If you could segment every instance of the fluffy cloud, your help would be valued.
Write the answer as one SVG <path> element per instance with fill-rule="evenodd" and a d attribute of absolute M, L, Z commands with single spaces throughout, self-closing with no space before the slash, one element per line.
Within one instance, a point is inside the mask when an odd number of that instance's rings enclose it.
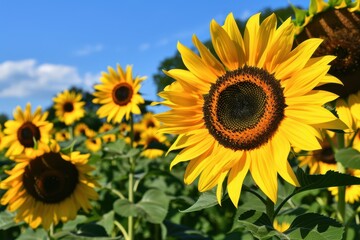
<path fill-rule="evenodd" d="M 71 86 L 79 86 L 83 87 L 86 86 L 91 87 L 98 75 L 93 75 L 89 73 L 82 76 L 80 76 L 76 68 L 71 66 L 45 63 L 46 64 L 39 64 L 33 59 L 26 59 L 28 60 L 14 61 L 6 61 L 0 64 L 0 98 L 4 98 L 13 97 L 17 98 L 28 97 L 50 96 Z"/>

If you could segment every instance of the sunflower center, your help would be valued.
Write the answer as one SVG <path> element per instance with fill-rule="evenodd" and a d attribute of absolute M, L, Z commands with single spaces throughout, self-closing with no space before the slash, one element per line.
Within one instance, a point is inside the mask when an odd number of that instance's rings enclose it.
<path fill-rule="evenodd" d="M 65 112 L 72 112 L 74 109 L 73 103 L 71 102 L 66 102 L 63 106 L 64 113 Z"/>
<path fill-rule="evenodd" d="M 121 83 L 114 87 L 112 94 L 112 97 L 115 103 L 121 106 L 127 105 L 131 100 L 133 93 L 132 86 L 127 83 Z"/>
<path fill-rule="evenodd" d="M 23 183 L 27 192 L 37 200 L 48 204 L 61 202 L 73 193 L 79 180 L 78 171 L 72 163 L 63 159 L 59 153 L 50 152 L 38 157 L 31 161 L 25 169 L 23 176 Z"/>
<path fill-rule="evenodd" d="M 250 150 L 258 148 L 267 142 L 275 133 L 282 119 L 284 118 L 285 100 L 282 88 L 279 81 L 266 71 L 258 68 L 245 66 L 245 67 L 232 71 L 228 72 L 217 80 L 211 87 L 208 95 L 204 97 L 204 103 L 203 108 L 205 125 L 209 131 L 217 141 L 225 147 L 235 150 Z"/>
<path fill-rule="evenodd" d="M 304 29 L 297 39 L 300 42 L 312 37 L 316 37 L 324 39 L 323 43 L 322 43 L 314 54 L 314 56 L 335 55 L 337 58 L 331 62 L 331 66 L 329 73 L 339 78 L 344 83 L 344 87 L 337 84 L 327 84 L 320 87 L 319 89 L 333 92 L 339 95 L 343 98 L 347 97 L 351 94 L 358 92 L 360 89 L 360 81 L 357 80 L 360 73 L 360 14 L 356 12 L 351 12 L 344 8 L 340 9 L 332 9 L 316 14 L 310 23 L 306 25 Z"/>
<path fill-rule="evenodd" d="M 41 136 L 39 128 L 31 122 L 26 122 L 18 129 L 17 134 L 17 136 L 20 143 L 25 147 L 30 148 L 34 147 L 34 140 L 36 141 L 40 139 Z"/>
<path fill-rule="evenodd" d="M 332 149 L 330 146 L 326 146 L 319 150 L 314 151 L 313 155 L 316 160 L 319 161 L 329 164 L 336 164 L 336 162 L 333 150 Z"/>

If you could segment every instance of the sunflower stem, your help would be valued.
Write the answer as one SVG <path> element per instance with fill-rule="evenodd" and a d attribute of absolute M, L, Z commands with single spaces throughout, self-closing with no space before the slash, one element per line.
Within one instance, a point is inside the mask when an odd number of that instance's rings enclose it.
<path fill-rule="evenodd" d="M 338 189 L 338 205 L 337 203 L 338 216 L 341 222 L 345 225 L 346 222 L 346 203 L 345 198 L 346 190 L 346 186 L 339 186 Z M 344 133 L 338 133 L 336 134 L 337 140 L 337 150 L 345 148 L 345 144 Z M 337 166 L 338 170 L 340 173 L 344 173 L 346 172 L 346 168 L 339 162 L 337 162 Z M 343 235 L 343 239 L 346 239 L 347 231 L 346 225 L 345 227 L 345 230 Z"/>
<path fill-rule="evenodd" d="M 273 214 L 275 213 L 274 210 L 274 205 L 273 201 L 269 198 L 267 198 L 266 203 L 266 212 L 271 222 L 273 222 L 274 218 L 275 215 Z"/>
<path fill-rule="evenodd" d="M 129 160 L 130 167 L 129 174 L 129 182 L 128 195 L 128 199 L 130 203 L 134 203 L 134 181 L 135 163 L 135 159 L 132 157 L 130 157 Z M 128 238 L 129 240 L 133 240 L 134 238 L 134 218 L 133 216 L 129 216 L 128 219 Z M 131 112 L 130 117 L 130 128 L 131 126 L 130 135 L 130 144 L 131 148 L 133 148 L 134 142 L 134 128 L 133 115 Z"/>
<path fill-rule="evenodd" d="M 129 236 L 122 224 L 115 220 L 114 223 L 119 229 L 123 235 L 125 239 L 125 240 L 129 240 Z"/>

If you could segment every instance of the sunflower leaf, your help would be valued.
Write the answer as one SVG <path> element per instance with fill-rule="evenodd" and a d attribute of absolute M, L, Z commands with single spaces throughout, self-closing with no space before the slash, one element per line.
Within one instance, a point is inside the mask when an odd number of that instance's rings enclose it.
<path fill-rule="evenodd" d="M 138 216 L 139 212 L 139 211 L 136 205 L 135 204 L 130 202 L 126 199 L 119 199 L 114 202 L 113 207 L 114 211 L 121 216 L 127 217 L 132 216 Z"/>
<path fill-rule="evenodd" d="M 218 202 L 214 191 L 209 191 L 202 193 L 198 199 L 193 205 L 188 208 L 184 210 L 179 211 L 185 213 L 191 212 L 198 211 L 208 208 L 212 207 L 218 204 Z"/>
<path fill-rule="evenodd" d="M 328 240 L 335 240 L 342 239 L 342 234 L 343 236 L 344 229 L 340 223 L 333 219 L 316 213 L 305 213 L 305 214 L 297 216 L 291 224 L 289 228 L 285 233 L 291 239 L 307 239 Z"/>
<path fill-rule="evenodd" d="M 300 168 L 299 168 L 296 173 L 298 181 L 299 181 L 300 185 L 300 187 L 296 188 L 294 192 L 295 193 L 303 192 L 304 191 L 308 190 L 326 188 L 330 187 L 343 186 L 352 185 L 356 185 L 360 184 L 360 178 L 355 177 L 347 174 L 339 173 L 341 172 L 329 171 L 324 175 L 318 174 L 320 175 L 311 175 L 307 174 Z"/>
<path fill-rule="evenodd" d="M 239 224 L 244 227 L 245 230 L 250 232 L 255 238 L 260 239 L 269 239 L 274 236 L 279 236 L 280 239 L 284 235 L 274 229 L 270 220 L 268 216 L 264 213 L 259 211 L 254 210 L 250 210 L 241 214 L 238 219 Z"/>
<path fill-rule="evenodd" d="M 342 164 L 344 167 L 348 167 L 354 169 L 360 169 L 360 152 L 352 148 L 344 148 L 346 149 L 341 149 L 335 153 L 335 157 L 336 161 L 342 163 Z"/>
<path fill-rule="evenodd" d="M 159 224 L 163 222 L 168 212 L 168 209 L 170 200 L 165 193 L 157 189 L 151 189 L 144 193 L 142 200 L 136 204 L 137 208 L 141 210 L 145 215 L 145 219 L 150 222 L 155 224 L 157 223 Z"/>
<path fill-rule="evenodd" d="M 14 220 L 14 219 L 16 215 L 15 213 L 7 211 L 3 211 L 1 212 L 0 213 L 0 230 L 5 230 L 18 225 L 22 224 L 21 222 L 17 223 Z"/>

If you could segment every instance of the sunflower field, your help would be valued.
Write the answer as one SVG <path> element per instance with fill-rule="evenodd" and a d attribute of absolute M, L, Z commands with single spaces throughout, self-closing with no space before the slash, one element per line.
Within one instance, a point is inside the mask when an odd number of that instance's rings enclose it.
<path fill-rule="evenodd" d="M 115 64 L 104 71 L 90 94 L 77 88 L 66 89 L 52 98 L 53 105 L 48 109 L 30 104 L 14 108 L 13 116 L 0 125 L 0 239 L 9 240 L 51 239 L 120 240 L 245 239 L 360 239 L 360 78 L 360 2 L 349 0 L 311 0 L 308 9 L 292 7 L 293 15 L 285 19 L 274 13 L 252 15 L 242 26 L 231 12 L 223 22 L 210 21 L 210 41 L 205 43 L 193 35 L 193 46 L 177 45 L 180 66 L 162 70 L 157 77 L 163 81 L 158 94 L 159 100 L 143 99 L 141 85 L 147 78 L 133 73 L 136 66 Z M 148 110 L 150 106 L 155 109 L 159 106 L 166 110 L 154 112 Z"/>

